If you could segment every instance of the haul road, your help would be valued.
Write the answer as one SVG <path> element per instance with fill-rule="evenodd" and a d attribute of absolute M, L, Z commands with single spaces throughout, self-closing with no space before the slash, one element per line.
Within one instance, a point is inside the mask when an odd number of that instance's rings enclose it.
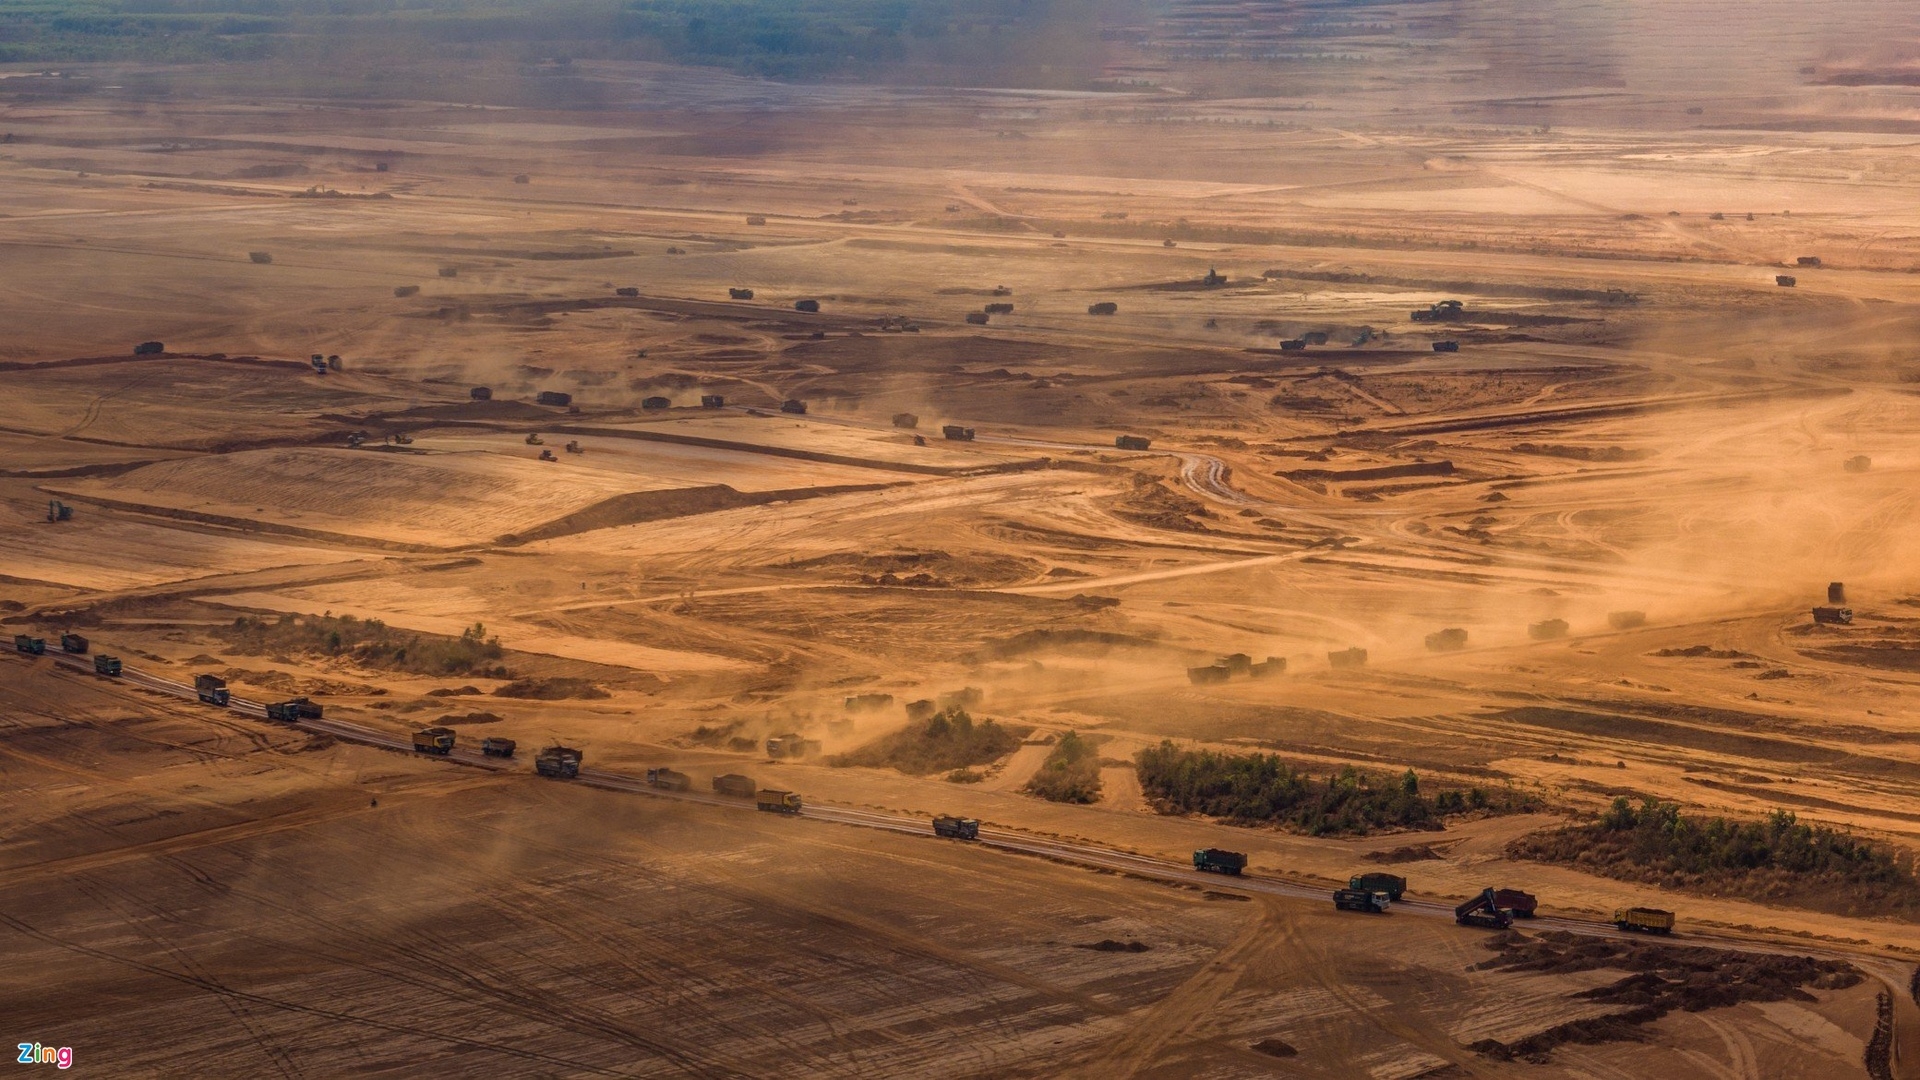
<path fill-rule="evenodd" d="M 1210 889 L 1225 889 L 1326 903 L 1329 893 L 1326 886 L 1264 875 L 1226 874 L 1120 850 L 1043 838 L 1009 830 L 978 827 L 977 843 L 996 849 L 1154 880 Z M 755 810 L 755 803 L 736 797 L 663 787 L 645 777 L 579 767 L 571 783 L 734 810 Z M 414 737 L 388 734 L 347 722 L 312 715 L 322 711 L 306 702 L 299 719 L 274 723 L 412 756 L 416 749 Z M 1815 956 L 1858 963 L 1862 958 L 1895 959 L 1872 949 L 1800 948 L 1751 937 L 1693 931 L 1682 936 L 1699 944 L 1741 952 Z M 808 803 L 787 813 L 800 818 L 922 836 L 935 836 L 923 818 Z M 1530 920 L 1533 926 L 1599 938 L 1621 938 L 1638 936 L 1616 927 L 1613 920 L 1544 915 Z M 197 686 L 122 666 L 116 675 L 98 675 L 191 701 L 205 701 Z M 437 757 L 466 766 L 499 771 L 525 771 L 511 760 L 456 745 Z M 1457 921 L 1457 906 L 1441 900 L 1404 899 L 1391 901 L 1391 910 Z M 31 660 L 48 660 L 78 672 L 96 674 L 92 660 L 78 654 L 20 654 Z M 265 721 L 269 719 L 269 705 L 229 695 L 225 708 Z M 1911 975 L 1904 962 L 1897 973 L 1874 965 L 1862 968 L 1905 994 Z"/>

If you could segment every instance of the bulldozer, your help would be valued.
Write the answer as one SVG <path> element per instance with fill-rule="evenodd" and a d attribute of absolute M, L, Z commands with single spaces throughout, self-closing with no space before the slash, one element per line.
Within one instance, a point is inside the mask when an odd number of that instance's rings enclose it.
<path fill-rule="evenodd" d="M 527 445 L 543 445 L 543 440 L 538 433 L 529 433 L 524 440 Z"/>
<path fill-rule="evenodd" d="M 567 443 L 564 448 L 565 452 L 576 454 L 584 454 L 584 448 L 578 440 L 572 440 Z"/>
<path fill-rule="evenodd" d="M 550 449 L 543 449 L 538 456 L 538 460 L 551 462 L 559 460 Z"/>

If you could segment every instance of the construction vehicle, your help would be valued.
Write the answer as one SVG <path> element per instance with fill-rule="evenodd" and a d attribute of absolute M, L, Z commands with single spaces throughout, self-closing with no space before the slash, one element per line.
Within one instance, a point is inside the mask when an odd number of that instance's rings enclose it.
<path fill-rule="evenodd" d="M 80 635 L 72 633 L 62 633 L 60 640 L 60 645 L 63 652 L 74 654 L 86 654 L 89 649 L 89 640 Z"/>
<path fill-rule="evenodd" d="M 1213 664 L 1204 666 L 1186 669 L 1188 676 L 1192 685 L 1201 685 L 1227 682 L 1231 675 L 1230 669 L 1221 664 Z"/>
<path fill-rule="evenodd" d="M 571 395 L 563 392 L 547 391 L 540 391 L 536 397 L 536 403 L 545 406 L 563 407 L 571 405 L 572 401 Z"/>
<path fill-rule="evenodd" d="M 391 439 L 392 443 L 396 445 L 410 445 L 414 442 L 414 438 L 409 434 L 405 432 L 399 432 L 392 434 Z"/>
<path fill-rule="evenodd" d="M 542 449 L 538 456 L 538 460 L 551 462 L 559 460 L 550 449 Z"/>
<path fill-rule="evenodd" d="M 1301 339 L 1289 339 L 1283 340 L 1279 343 L 1279 347 L 1282 352 L 1304 351 L 1308 346 L 1304 338 Z"/>
<path fill-rule="evenodd" d="M 889 693 L 866 693 L 846 697 L 843 702 L 844 708 L 849 711 L 868 711 L 877 710 L 892 705 L 895 697 Z"/>
<path fill-rule="evenodd" d="M 1149 439 L 1144 437 L 1128 435 L 1116 436 L 1115 445 L 1117 449 L 1126 450 L 1144 451 L 1149 449 L 1151 443 Z"/>
<path fill-rule="evenodd" d="M 249 258 L 252 263 L 264 265 L 272 263 L 273 259 L 269 252 L 261 251 L 249 251 Z"/>
<path fill-rule="evenodd" d="M 895 414 L 891 418 L 892 425 L 897 428 L 910 429 L 916 428 L 918 423 L 918 415 L 904 412 Z"/>
<path fill-rule="evenodd" d="M 917 434 L 912 435 L 913 445 L 920 447 L 924 447 L 928 445 L 925 436 Z"/>
<path fill-rule="evenodd" d="M 1488 929 L 1504 930 L 1512 926 L 1513 918 L 1510 914 L 1497 906 L 1494 889 L 1486 888 L 1478 895 L 1454 908 L 1457 924 Z"/>
<path fill-rule="evenodd" d="M 963 320 L 970 325 L 988 325 L 989 321 L 989 315 L 985 313 L 966 313 Z"/>
<path fill-rule="evenodd" d="M 327 364 L 331 369 L 336 371 L 341 370 L 342 364 L 340 356 L 336 354 L 329 354 L 326 358 Z"/>
<path fill-rule="evenodd" d="M 21 653 L 33 655 L 44 655 L 46 647 L 44 639 L 25 635 L 15 635 L 15 649 Z"/>
<path fill-rule="evenodd" d="M 820 311 L 820 305 L 817 300 L 809 299 L 803 299 L 795 302 L 794 308 L 797 312 L 812 313 L 816 313 Z"/>
<path fill-rule="evenodd" d="M 1432 351 L 1436 353 L 1457 353 L 1459 350 L 1459 344 L 1455 341 L 1447 340 L 1449 341 L 1436 341 L 1432 343 Z"/>
<path fill-rule="evenodd" d="M 1571 626 L 1563 619 L 1549 619 L 1541 622 L 1529 625 L 1528 630 L 1529 637 L 1535 640 L 1549 640 L 1567 636 Z"/>
<path fill-rule="evenodd" d="M 1163 239 L 1163 248 L 1173 248 L 1177 247 L 1177 242 L 1170 238 L 1168 239 Z"/>
<path fill-rule="evenodd" d="M 1853 613 L 1850 608 L 1839 606 L 1821 606 L 1812 608 L 1812 616 L 1815 624 L 1850 625 L 1853 620 Z"/>
<path fill-rule="evenodd" d="M 300 712 L 298 704 L 291 702 L 269 703 L 265 708 L 266 716 L 270 720 L 292 723 L 298 722 L 300 718 Z"/>
<path fill-rule="evenodd" d="M 1775 280 L 1777 286 L 1790 288 L 1797 286 L 1797 280 L 1794 276 L 1788 275 L 1776 275 Z"/>
<path fill-rule="evenodd" d="M 1087 313 L 1091 315 L 1113 315 L 1117 313 L 1117 304 L 1113 302 L 1100 302 L 1090 305 L 1087 309 Z"/>
<path fill-rule="evenodd" d="M 224 707 L 230 705 L 230 692 L 224 679 L 212 675 L 202 674 L 196 676 L 194 684 L 197 696 L 201 702 Z"/>
<path fill-rule="evenodd" d="M 942 432 L 945 439 L 957 441 L 972 441 L 975 436 L 975 429 L 954 425 L 943 425 Z"/>
<path fill-rule="evenodd" d="M 1252 659 L 1248 654 L 1240 653 L 1234 653 L 1216 660 L 1216 665 L 1224 666 L 1228 668 L 1231 675 L 1247 675 L 1251 673 Z"/>
<path fill-rule="evenodd" d="M 800 796 L 793 792 L 775 789 L 762 789 L 756 793 L 756 805 L 759 810 L 778 813 L 797 814 L 801 812 L 802 804 Z"/>
<path fill-rule="evenodd" d="M 789 399 L 782 402 L 779 410 L 784 413 L 798 415 L 805 415 L 807 411 L 807 406 L 805 402 L 797 399 Z"/>
<path fill-rule="evenodd" d="M 1356 647 L 1352 647 L 1345 650 L 1327 652 L 1328 660 L 1331 667 L 1338 669 L 1355 668 L 1364 666 L 1368 657 L 1367 649 Z"/>
<path fill-rule="evenodd" d="M 477 401 L 489 401 L 492 397 L 492 391 L 490 387 L 478 386 L 470 389 L 469 394 L 470 400 Z"/>
<path fill-rule="evenodd" d="M 1403 897 L 1407 887 L 1407 879 L 1399 876 L 1382 872 L 1372 872 L 1352 877 L 1349 882 L 1349 888 L 1357 890 L 1383 892 L 1391 900 L 1397 902 Z"/>
<path fill-rule="evenodd" d="M 446 756 L 451 753 L 456 741 L 457 733 L 450 728 L 435 726 L 416 731 L 412 738 L 414 751 Z"/>
<path fill-rule="evenodd" d="M 348 448 L 357 448 L 363 445 L 367 439 L 367 433 L 363 432 L 353 432 L 348 435 L 346 439 L 346 444 Z"/>
<path fill-rule="evenodd" d="M 524 438 L 525 445 L 543 445 L 544 441 L 542 437 L 536 433 L 530 433 Z"/>
<path fill-rule="evenodd" d="M 758 787 L 752 777 L 736 774 L 726 774 L 713 777 L 711 781 L 712 790 L 716 793 L 724 796 L 740 798 L 754 798 Z"/>
<path fill-rule="evenodd" d="M 1534 895 L 1521 890 L 1507 889 L 1494 889 L 1494 903 L 1499 909 L 1509 912 L 1513 917 L 1529 919 L 1534 918 L 1537 912 L 1538 902 Z"/>
<path fill-rule="evenodd" d="M 1632 907 L 1615 910 L 1612 921 L 1619 930 L 1663 934 L 1670 934 L 1675 924 L 1674 912 L 1657 909 Z"/>
<path fill-rule="evenodd" d="M 754 299 L 754 291 L 749 288 L 729 288 L 728 292 L 730 299 L 739 300 L 750 300 Z"/>
<path fill-rule="evenodd" d="M 584 448 L 578 440 L 571 440 L 563 447 L 564 451 L 573 454 L 584 454 Z"/>
<path fill-rule="evenodd" d="M 439 267 L 437 272 L 440 277 L 447 278 L 454 278 L 458 276 L 459 271 L 458 267 L 450 266 Z"/>
<path fill-rule="evenodd" d="M 1817 256 L 1801 256 L 1796 258 L 1796 265 L 1802 267 L 1818 268 L 1822 266 L 1822 259 Z"/>
<path fill-rule="evenodd" d="M 482 740 L 481 747 L 482 754 L 486 756 L 510 758 L 514 756 L 515 749 L 517 744 L 513 739 L 501 737 L 487 737 Z"/>
<path fill-rule="evenodd" d="M 1193 867 L 1199 871 L 1221 873 L 1236 876 L 1241 875 L 1248 862 L 1248 857 L 1243 853 L 1214 848 L 1195 850 L 1192 855 Z"/>
<path fill-rule="evenodd" d="M 1304 335 L 1303 339 L 1309 346 L 1323 346 L 1328 344 L 1330 340 L 1330 335 L 1326 332 L 1309 332 Z"/>
<path fill-rule="evenodd" d="M 1260 679 L 1278 676 L 1286 671 L 1287 663 L 1286 658 L 1269 656 L 1266 660 L 1249 665 L 1248 673 L 1251 678 Z"/>
<path fill-rule="evenodd" d="M 1357 911 L 1368 913 L 1386 913 L 1391 900 L 1386 892 L 1350 889 L 1337 889 L 1333 893 L 1334 906 L 1340 910 Z"/>
<path fill-rule="evenodd" d="M 56 498 L 48 502 L 47 521 L 51 523 L 70 520 L 72 516 L 72 508 Z"/>
<path fill-rule="evenodd" d="M 672 404 L 671 399 L 661 396 L 650 396 L 643 399 L 641 406 L 644 410 L 662 410 L 671 408 Z"/>
<path fill-rule="evenodd" d="M 317 374 L 324 375 L 328 373 L 328 366 L 324 355 L 320 354 L 311 354 L 310 359 L 310 363 L 312 367 Z"/>
<path fill-rule="evenodd" d="M 541 750 L 535 757 L 536 772 L 540 775 L 557 778 L 577 778 L 584 754 L 579 749 L 556 745 Z"/>
<path fill-rule="evenodd" d="M 691 778 L 685 774 L 669 768 L 648 768 L 645 781 L 652 787 L 673 791 L 688 791 L 691 787 Z"/>
<path fill-rule="evenodd" d="M 702 395 L 700 399 L 700 407 L 707 408 L 717 409 L 725 406 L 725 398 L 721 395 Z"/>
<path fill-rule="evenodd" d="M 819 755 L 824 748 L 820 740 L 808 739 L 791 734 L 781 737 L 768 739 L 765 744 L 769 758 L 791 758 L 796 759 Z"/>
<path fill-rule="evenodd" d="M 933 831 L 938 836 L 966 840 L 978 840 L 980 823 L 977 819 L 941 815 L 934 818 L 932 822 Z"/>
<path fill-rule="evenodd" d="M 420 291 L 419 285 L 404 285 L 393 288 L 393 295 L 397 298 L 405 298 L 417 295 Z"/>
<path fill-rule="evenodd" d="M 984 306 L 983 313 L 990 315 L 995 314 L 1013 314 L 1015 309 L 1013 303 L 999 302 L 989 303 Z"/>
<path fill-rule="evenodd" d="M 133 350 L 133 355 L 139 356 L 144 355 L 158 355 L 165 352 L 164 343 L 157 341 L 148 341 L 137 344 Z"/>
<path fill-rule="evenodd" d="M 323 707 L 307 697 L 298 697 L 290 699 L 289 703 L 297 707 L 299 717 L 303 719 L 320 719 L 323 715 Z"/>
<path fill-rule="evenodd" d="M 627 298 L 637 298 L 640 290 L 636 287 L 620 287 L 615 290 L 617 296 Z"/>
<path fill-rule="evenodd" d="M 94 669 L 97 674 L 110 677 L 117 677 L 123 674 L 123 666 L 121 660 L 113 656 L 98 653 L 94 658 Z"/>
<path fill-rule="evenodd" d="M 1468 631 L 1460 628 L 1448 628 L 1426 635 L 1425 646 L 1432 651 L 1451 651 L 1465 648 L 1468 642 Z"/>

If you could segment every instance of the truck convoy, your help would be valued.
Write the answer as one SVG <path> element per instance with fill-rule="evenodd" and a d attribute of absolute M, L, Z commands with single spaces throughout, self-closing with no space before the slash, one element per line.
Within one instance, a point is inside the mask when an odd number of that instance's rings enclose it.
<path fill-rule="evenodd" d="M 457 733 L 450 728 L 435 726 L 416 731 L 413 735 L 413 747 L 415 751 L 445 756 L 451 753 L 456 741 Z"/>
<path fill-rule="evenodd" d="M 1243 853 L 1214 848 L 1193 851 L 1192 862 L 1195 869 L 1204 872 L 1214 872 L 1237 876 L 1242 873 L 1248 862 L 1248 857 Z"/>
<path fill-rule="evenodd" d="M 583 758 L 582 750 L 556 745 L 542 750 L 536 756 L 535 762 L 536 770 L 540 775 L 558 778 L 576 778 Z"/>
<path fill-rule="evenodd" d="M 1487 888 L 1478 895 L 1456 906 L 1454 912 L 1457 924 L 1487 929 L 1503 930 L 1512 926 L 1513 916 L 1498 906 L 1495 889 Z"/>
<path fill-rule="evenodd" d="M 802 810 L 801 798 L 793 792 L 775 789 L 762 789 L 755 795 L 757 808 L 762 811 L 790 814 L 797 814 Z"/>
<path fill-rule="evenodd" d="M 230 693 L 224 680 L 216 676 L 202 674 L 195 677 L 195 690 L 200 701 L 226 708 L 230 703 Z"/>
<path fill-rule="evenodd" d="M 937 836 L 967 840 L 978 840 L 980 822 L 976 819 L 942 815 L 934 818 L 932 823 L 933 831 Z"/>
<path fill-rule="evenodd" d="M 1657 909 L 1634 907 L 1614 911 L 1613 923 L 1620 930 L 1663 934 L 1670 934 L 1675 924 L 1674 912 Z"/>

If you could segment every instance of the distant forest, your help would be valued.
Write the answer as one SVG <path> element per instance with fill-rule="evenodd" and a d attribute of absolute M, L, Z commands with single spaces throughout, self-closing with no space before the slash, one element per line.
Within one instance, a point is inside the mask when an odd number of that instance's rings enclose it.
<path fill-rule="evenodd" d="M 643 59 L 720 67 L 748 74 L 790 78 L 908 76 L 913 81 L 1080 85 L 1099 69 L 1101 26 L 1140 16 L 1150 0 L 0 0 L 0 62 L 53 64 L 104 60 L 165 62 L 278 60 L 332 62 L 354 67 L 424 58 L 532 63 L 600 59 Z"/>

